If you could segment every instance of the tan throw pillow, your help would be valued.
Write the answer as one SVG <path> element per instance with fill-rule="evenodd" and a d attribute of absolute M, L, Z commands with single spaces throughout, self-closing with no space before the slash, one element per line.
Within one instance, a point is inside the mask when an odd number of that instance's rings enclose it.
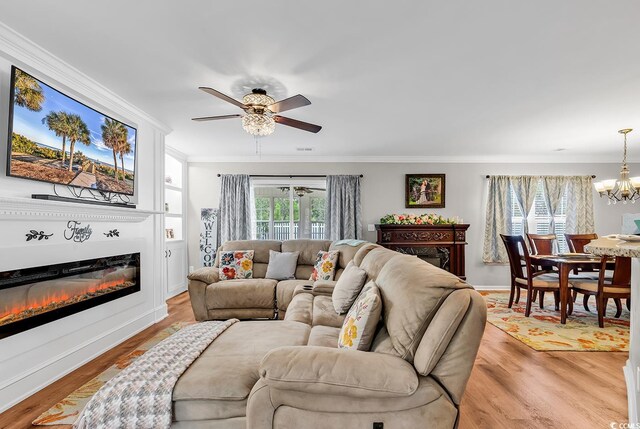
<path fill-rule="evenodd" d="M 239 251 L 225 251 L 221 252 L 220 257 L 219 276 L 220 280 L 241 279 L 249 279 L 253 277 L 253 264 L 254 250 L 241 250 Z"/>
<path fill-rule="evenodd" d="M 315 262 L 313 271 L 311 275 L 310 280 L 314 281 L 319 280 L 326 280 L 331 281 L 334 279 L 334 275 L 339 255 L 339 251 L 319 251 Z"/>
<path fill-rule="evenodd" d="M 335 285 L 332 295 L 332 300 L 335 311 L 339 314 L 344 314 L 349 310 L 361 291 L 365 283 L 367 276 L 366 272 L 362 269 L 358 267 L 351 261 L 350 261 Z"/>
<path fill-rule="evenodd" d="M 369 351 L 374 338 L 376 329 L 382 312 L 382 303 L 380 293 L 376 285 L 372 285 L 365 288 L 355 302 L 345 317 L 338 341 L 338 347 L 348 349 L 364 351 Z"/>

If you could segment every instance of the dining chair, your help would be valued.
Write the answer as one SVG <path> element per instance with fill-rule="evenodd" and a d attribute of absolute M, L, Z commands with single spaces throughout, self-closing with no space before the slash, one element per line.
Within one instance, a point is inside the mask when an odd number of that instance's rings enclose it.
<path fill-rule="evenodd" d="M 544 309 L 544 293 L 550 291 L 554 293 L 556 311 L 559 310 L 559 277 L 555 274 L 551 274 L 547 271 L 537 271 L 532 264 L 529 251 L 522 235 L 500 235 L 506 248 L 509 260 L 511 273 L 511 289 L 508 306 L 510 309 L 514 301 L 518 304 L 520 296 L 520 289 L 527 289 L 527 300 L 525 314 L 526 318 L 530 315 L 534 292 L 538 292 L 540 297 L 539 306 Z M 522 263 L 522 258 L 524 258 L 524 266 Z"/>
<path fill-rule="evenodd" d="M 534 254 L 545 255 L 549 255 L 554 254 L 554 243 L 557 238 L 556 234 L 530 234 L 526 234 L 526 235 L 530 245 L 531 253 Z"/>
<path fill-rule="evenodd" d="M 564 235 L 570 252 L 575 253 L 585 253 L 584 248 L 589 242 L 598 238 L 597 233 L 573 234 L 569 234 L 565 233 Z M 593 273 L 593 269 L 589 267 L 574 268 L 574 275 L 578 275 L 580 272 Z M 588 304 L 589 295 L 585 295 L 583 302 L 583 305 L 586 311 L 589 311 Z M 573 292 L 573 301 L 576 302 L 578 293 L 575 289 Z"/>
<path fill-rule="evenodd" d="M 616 312 L 615 317 L 619 318 L 622 312 L 622 308 L 621 299 L 627 298 L 627 306 L 630 310 L 631 259 L 628 257 L 616 257 L 614 265 L 613 275 L 611 279 L 607 279 L 605 273 L 608 260 L 606 256 L 602 256 L 600 265 L 598 280 L 580 279 L 569 280 L 574 290 L 585 295 L 585 307 L 588 311 L 587 303 L 588 297 L 594 295 L 596 296 L 596 302 L 599 327 L 604 328 L 604 318 L 606 314 L 608 299 L 614 299 L 616 306 Z"/>
<path fill-rule="evenodd" d="M 567 243 L 569 247 L 569 251 L 573 253 L 584 253 L 584 246 L 588 244 L 589 242 L 598 238 L 598 235 L 595 233 L 589 233 L 587 234 L 564 234 Z"/>

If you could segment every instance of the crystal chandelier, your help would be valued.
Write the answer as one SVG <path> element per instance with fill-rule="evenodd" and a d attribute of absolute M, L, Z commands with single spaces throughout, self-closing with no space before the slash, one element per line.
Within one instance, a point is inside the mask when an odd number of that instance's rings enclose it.
<path fill-rule="evenodd" d="M 619 200 L 625 205 L 629 200 L 633 203 L 640 198 L 640 177 L 629 177 L 630 173 L 627 166 L 627 134 L 633 129 L 622 129 L 617 132 L 624 135 L 624 144 L 623 161 L 619 179 L 610 179 L 594 183 L 594 187 L 601 197 L 606 196 L 609 198 L 608 204 L 616 204 Z"/>
<path fill-rule="evenodd" d="M 275 103 L 274 99 L 266 94 L 265 90 L 256 90 L 244 96 L 242 101 L 247 107 L 246 114 L 242 118 L 242 125 L 244 130 L 248 133 L 256 137 L 263 136 L 267 136 L 271 134 L 275 131 L 275 122 L 272 112 L 266 107 Z"/>

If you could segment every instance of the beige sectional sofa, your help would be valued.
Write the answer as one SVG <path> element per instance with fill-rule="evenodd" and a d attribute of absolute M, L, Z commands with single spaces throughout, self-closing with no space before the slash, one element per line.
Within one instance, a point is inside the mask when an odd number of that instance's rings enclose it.
<path fill-rule="evenodd" d="M 370 352 L 338 349 L 337 342 L 344 315 L 336 314 L 331 303 L 330 288 L 307 291 L 295 285 L 283 320 L 258 320 L 237 322 L 216 339 L 179 379 L 174 390 L 174 428 L 215 429 L 252 429 L 401 428 L 451 428 L 457 425 L 460 401 L 475 360 L 486 320 L 486 307 L 483 298 L 467 284 L 450 274 L 414 257 L 399 254 L 372 244 L 359 246 L 351 260 L 367 272 L 368 282 L 374 282 L 381 291 L 383 314 Z M 207 280 L 215 280 L 214 269 L 210 268 L 192 274 L 190 284 L 194 309 L 199 319 L 224 314 L 207 305 Z"/>
<path fill-rule="evenodd" d="M 314 282 L 309 280 L 318 251 L 338 250 L 340 254 L 334 280 L 339 278 L 344 268 L 362 245 L 335 244 L 327 240 L 315 240 L 301 239 L 284 241 L 252 240 L 229 241 L 219 248 L 213 268 L 200 269 L 189 276 L 189 291 L 196 320 L 224 320 L 230 318 L 248 319 L 267 318 L 276 318 L 283 319 L 296 288 L 300 289 L 305 286 L 314 287 Z M 240 250 L 254 250 L 253 279 L 219 280 L 217 267 L 220 251 L 237 251 Z M 267 271 L 270 250 L 281 252 L 299 252 L 297 267 L 295 273 L 295 279 L 278 281 L 264 278 Z M 335 282 L 318 282 L 315 286 L 316 290 L 324 290 L 330 294 Z"/>

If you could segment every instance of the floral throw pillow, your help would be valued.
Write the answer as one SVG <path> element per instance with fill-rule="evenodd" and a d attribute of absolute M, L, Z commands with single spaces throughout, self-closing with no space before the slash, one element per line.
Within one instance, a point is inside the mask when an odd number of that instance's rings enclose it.
<path fill-rule="evenodd" d="M 347 314 L 344 321 L 338 340 L 338 347 L 340 348 L 365 351 L 369 351 L 373 342 L 377 325 L 380 319 L 382 311 L 382 303 L 380 294 L 377 286 L 372 285 L 365 288 Z"/>
<path fill-rule="evenodd" d="M 339 254 L 339 251 L 319 251 L 315 262 L 313 271 L 311 275 L 310 280 L 314 281 L 319 280 L 333 281 Z"/>
<path fill-rule="evenodd" d="M 220 280 L 243 279 L 249 279 L 253 277 L 253 264 L 254 250 L 243 250 L 241 251 L 224 251 L 220 254 L 219 271 L 219 276 Z"/>

